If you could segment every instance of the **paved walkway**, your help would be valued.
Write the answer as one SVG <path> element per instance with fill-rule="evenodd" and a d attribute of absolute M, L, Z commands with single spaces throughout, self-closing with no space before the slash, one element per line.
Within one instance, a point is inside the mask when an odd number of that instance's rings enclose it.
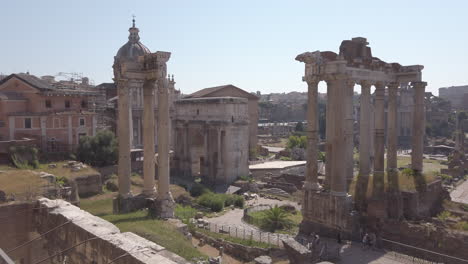
<path fill-rule="evenodd" d="M 468 204 L 468 180 L 464 180 L 466 181 L 460 185 L 453 190 L 450 194 L 452 201 L 461 203 Z"/>
<path fill-rule="evenodd" d="M 218 232 L 221 230 L 232 235 L 230 236 L 246 239 L 251 239 L 280 246 L 282 246 L 281 239 L 291 237 L 290 235 L 265 232 L 254 226 L 246 223 L 242 220 L 243 214 L 243 209 L 236 208 L 227 212 L 221 216 L 207 219 L 210 224 L 209 231 Z M 293 206 L 300 211 L 300 207 L 297 203 L 290 201 L 283 201 L 259 197 L 257 200 L 253 200 L 247 201 L 247 206 L 257 205 L 261 204 L 266 205 L 277 205 L 279 206 L 288 204 Z"/>

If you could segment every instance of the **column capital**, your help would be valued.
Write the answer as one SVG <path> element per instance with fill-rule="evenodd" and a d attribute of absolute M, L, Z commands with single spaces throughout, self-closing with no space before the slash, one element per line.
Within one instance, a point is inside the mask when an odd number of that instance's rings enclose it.
<path fill-rule="evenodd" d="M 345 80 L 349 79 L 349 75 L 344 73 L 331 73 L 329 74 L 324 74 L 323 76 L 323 80 L 327 81 L 325 82 L 340 80 Z"/>
<path fill-rule="evenodd" d="M 370 81 L 366 80 L 362 80 L 357 82 L 361 87 L 362 88 L 369 88 L 374 84 Z"/>
<path fill-rule="evenodd" d="M 156 79 L 146 79 L 143 84 L 143 88 L 146 89 L 155 89 L 156 87 Z"/>
<path fill-rule="evenodd" d="M 354 87 L 354 86 L 356 83 L 356 81 L 352 79 L 347 79 L 346 81 L 346 85 L 349 86 Z"/>
<path fill-rule="evenodd" d="M 413 87 L 414 88 L 422 88 L 422 89 L 426 87 L 427 83 L 428 82 L 418 81 L 414 81 L 416 82 L 411 82 L 411 84 Z"/>
<path fill-rule="evenodd" d="M 386 85 L 386 83 L 381 81 L 379 81 L 374 84 L 374 85 L 376 88 L 376 90 L 384 90 Z"/>
<path fill-rule="evenodd" d="M 307 75 L 309 76 L 305 76 L 301 79 L 305 82 L 307 82 L 308 85 L 318 85 L 318 84 L 321 80 L 319 76 L 315 75 Z"/>
<path fill-rule="evenodd" d="M 387 83 L 389 84 L 387 85 L 389 89 L 399 89 L 397 88 L 401 85 L 397 82 L 389 82 L 391 83 Z"/>

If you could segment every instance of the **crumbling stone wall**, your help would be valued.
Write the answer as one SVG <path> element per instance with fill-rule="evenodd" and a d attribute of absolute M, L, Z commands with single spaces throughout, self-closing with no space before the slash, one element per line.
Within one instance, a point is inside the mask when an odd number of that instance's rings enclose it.
<path fill-rule="evenodd" d="M 44 263 L 62 263 L 66 259 L 68 263 L 93 263 L 97 264 L 106 263 L 120 257 L 120 263 L 138 264 L 149 263 L 174 264 L 190 263 L 181 257 L 150 241 L 129 232 L 121 233 L 116 226 L 98 217 L 94 216 L 63 200 L 50 200 L 46 198 L 41 198 L 36 203 L 10 204 L 0 206 L 0 230 L 1 234 L 0 247 L 7 251 L 55 228 L 60 227 L 46 234 L 42 238 L 16 250 L 8 256 L 18 263 L 35 263 L 48 257 L 53 258 Z M 57 252 L 63 252 L 53 257 Z"/>
<path fill-rule="evenodd" d="M 468 259 L 468 237 L 466 232 L 453 230 L 449 230 L 441 226 L 430 224 L 413 224 L 409 222 L 393 221 L 387 221 L 384 226 L 382 237 L 389 240 L 398 242 L 420 248 L 464 259 Z M 382 245 L 385 249 L 389 249 L 406 254 L 439 263 L 452 263 L 457 264 L 466 262 L 459 262 L 454 259 L 440 256 L 426 251 L 422 251 L 414 248 L 403 246 L 383 240 Z"/>

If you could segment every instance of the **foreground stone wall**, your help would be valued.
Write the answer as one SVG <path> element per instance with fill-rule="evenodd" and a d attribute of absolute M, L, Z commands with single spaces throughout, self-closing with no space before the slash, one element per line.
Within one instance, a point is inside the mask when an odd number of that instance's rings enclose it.
<path fill-rule="evenodd" d="M 0 240 L 0 247 L 7 251 L 55 228 L 60 227 L 46 234 L 40 239 L 9 254 L 12 259 L 18 263 L 35 263 L 48 257 L 53 257 L 44 263 L 62 263 L 66 259 L 68 263 L 88 263 L 103 264 L 119 258 L 119 263 L 141 264 L 146 263 L 172 264 L 179 263 L 189 263 L 183 258 L 148 240 L 129 232 L 121 233 L 116 226 L 98 217 L 94 216 L 63 200 L 50 200 L 46 198 L 41 198 L 35 203 L 0 206 L 0 219 L 1 217 L 0 230 L 2 236 Z M 4 217 L 11 218 L 12 221 L 3 222 Z M 63 252 L 54 257 L 57 252 Z"/>
<path fill-rule="evenodd" d="M 382 233 L 382 237 L 391 241 L 395 241 L 415 247 L 427 249 L 428 251 L 423 251 L 415 248 L 400 245 L 383 240 L 382 245 L 385 249 L 389 249 L 409 255 L 432 261 L 439 263 L 452 263 L 456 264 L 465 262 L 431 253 L 430 251 L 436 252 L 464 259 L 468 259 L 468 236 L 466 232 L 453 230 L 449 230 L 443 227 L 430 224 L 414 224 L 407 222 L 395 221 L 393 222 L 386 222 Z"/>

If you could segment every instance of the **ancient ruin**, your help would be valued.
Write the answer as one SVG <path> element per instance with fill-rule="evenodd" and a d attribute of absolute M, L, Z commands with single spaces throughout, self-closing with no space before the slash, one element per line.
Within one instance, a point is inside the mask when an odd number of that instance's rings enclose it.
<path fill-rule="evenodd" d="M 303 79 L 308 85 L 307 139 L 308 137 L 306 180 L 304 186 L 303 219 L 300 232 L 306 234 L 313 232 L 334 234 L 338 231 L 351 234 L 356 226 L 352 224 L 355 219 L 352 206 L 352 197 L 348 194 L 349 182 L 354 177 L 353 162 L 353 135 L 352 98 L 355 84 L 361 85 L 362 90 L 360 124 L 359 134 L 360 142 L 359 174 L 355 199 L 358 210 L 362 213 L 378 219 L 394 218 L 399 219 L 402 215 L 402 199 L 398 189 L 397 153 L 396 106 L 396 98 L 399 86 L 411 84 L 414 90 L 414 108 L 411 168 L 416 173 L 422 173 L 423 155 L 423 140 L 425 124 L 424 99 L 425 82 L 422 82 L 422 65 L 403 66 L 397 63 L 387 63 L 373 56 L 366 38 L 359 37 L 341 42 L 339 54 L 329 51 L 322 52 L 318 51 L 302 53 L 295 59 L 305 63 L 305 73 Z M 317 106 L 317 90 L 319 81 L 325 81 L 327 85 L 326 140 L 326 174 L 323 186 L 319 185 L 317 174 L 318 137 Z M 385 127 L 384 96 L 387 87 L 389 102 L 388 114 L 387 169 L 384 168 L 385 148 L 384 131 Z M 375 120 L 375 134 L 371 136 L 370 117 L 371 98 L 370 87 L 375 86 L 374 116 Z M 372 198 L 366 202 L 366 189 L 372 171 Z M 370 137 L 374 137 L 375 157 L 372 168 L 370 156 Z M 385 171 L 388 175 L 388 188 L 383 187 Z"/>
<path fill-rule="evenodd" d="M 224 185 L 229 184 L 234 181 L 240 176 L 249 174 L 248 162 L 249 152 L 248 154 L 249 122 L 247 99 L 235 97 L 208 97 L 204 98 L 183 99 L 176 102 L 177 115 L 175 121 L 175 154 L 174 161 L 176 165 L 177 174 L 184 177 L 192 177 L 199 176 L 205 182 L 209 184 Z"/>
<path fill-rule="evenodd" d="M 169 115 L 167 67 L 165 63 L 169 60 L 171 53 L 160 51 L 153 53 L 139 41 L 139 29 L 135 27 L 135 20 L 130 30 L 129 41 L 119 49 L 114 61 L 114 78 L 118 91 L 118 129 L 119 153 L 118 162 L 119 194 L 114 203 L 114 212 L 127 212 L 135 209 L 135 200 L 130 189 L 131 161 L 130 153 L 131 145 L 131 121 L 130 88 L 143 88 L 144 99 L 143 118 L 144 129 L 143 133 L 144 149 L 144 181 L 143 196 L 150 198 L 156 196 L 156 207 L 157 215 L 162 218 L 172 218 L 175 204 L 169 189 L 169 130 L 170 120 Z M 157 159 L 158 167 L 158 187 L 156 192 L 155 185 L 155 124 L 154 109 L 155 93 L 157 93 L 158 107 L 157 137 L 158 145 L 158 155 Z"/>

